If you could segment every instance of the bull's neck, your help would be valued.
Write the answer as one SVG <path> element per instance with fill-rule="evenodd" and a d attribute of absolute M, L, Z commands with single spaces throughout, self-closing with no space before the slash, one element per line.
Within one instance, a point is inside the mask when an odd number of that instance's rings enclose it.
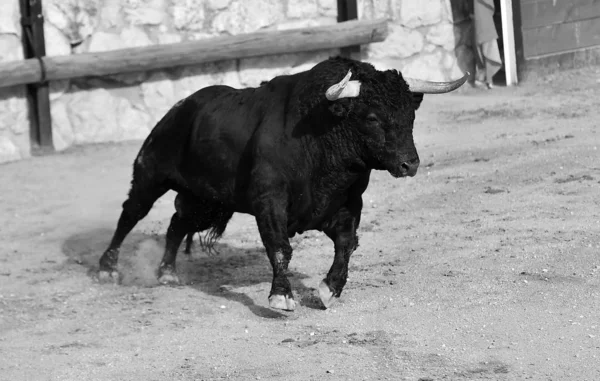
<path fill-rule="evenodd" d="M 362 140 L 351 129 L 344 126 L 333 126 L 328 132 L 318 136 L 312 136 L 307 145 L 307 159 L 311 161 L 312 166 L 318 174 L 318 177 L 323 176 L 325 181 L 332 181 L 341 185 L 347 180 L 350 181 L 355 178 L 358 174 L 363 173 L 368 170 L 363 158 L 363 147 Z"/>

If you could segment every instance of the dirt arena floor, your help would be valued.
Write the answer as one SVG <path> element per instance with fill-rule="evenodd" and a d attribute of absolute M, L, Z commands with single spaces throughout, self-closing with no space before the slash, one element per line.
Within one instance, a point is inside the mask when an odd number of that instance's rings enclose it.
<path fill-rule="evenodd" d="M 361 245 L 351 259 L 350 279 L 339 303 L 329 310 L 322 309 L 315 289 L 333 261 L 333 243 L 315 231 L 293 239 L 292 282 L 299 306 L 294 313 L 268 309 L 271 271 L 252 217 L 236 214 L 217 248 L 221 255 L 208 257 L 197 245 L 190 258 L 180 253 L 178 265 L 182 287 L 158 286 L 154 273 L 162 254 L 165 230 L 173 210 L 173 193 L 165 195 L 127 239 L 121 253 L 122 285 L 100 285 L 94 278 L 98 259 L 109 242 L 128 189 L 132 162 L 141 142 L 80 147 L 67 152 L 0 166 L 0 380 L 477 380 L 600 380 L 600 132 L 600 69 L 593 68 L 562 73 L 514 88 L 488 91 L 467 88 L 454 94 L 427 96 L 417 115 L 415 138 L 423 164 L 415 178 L 395 179 L 385 172 L 376 172 L 367 191 L 360 234 Z"/>

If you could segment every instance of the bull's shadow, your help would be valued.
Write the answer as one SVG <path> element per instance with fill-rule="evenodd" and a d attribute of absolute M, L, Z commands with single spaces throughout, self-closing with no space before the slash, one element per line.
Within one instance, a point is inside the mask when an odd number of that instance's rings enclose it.
<path fill-rule="evenodd" d="M 247 294 L 248 290 L 258 293 L 260 298 L 264 298 L 266 304 L 272 278 L 271 266 L 262 246 L 243 248 L 229 245 L 224 238 L 214 246 L 219 255 L 209 256 L 200 249 L 196 235 L 196 244 L 189 256 L 180 251 L 177 260 L 177 271 L 183 287 L 190 287 L 207 294 L 238 302 L 246 306 L 257 316 L 268 318 L 281 318 L 287 315 L 255 303 L 254 299 Z M 121 247 L 119 262 L 119 270 L 122 276 L 121 286 L 164 287 L 169 286 L 160 286 L 157 280 L 156 272 L 164 250 L 164 235 L 151 235 L 133 231 L 126 239 Z M 108 229 L 95 229 L 70 236 L 63 244 L 62 250 L 72 263 L 76 263 L 87 268 L 90 276 L 95 277 L 98 269 L 98 260 L 110 241 L 113 231 Z M 309 308 L 322 309 L 316 290 L 304 285 L 301 280 L 309 277 L 301 273 L 290 271 L 289 278 L 299 304 Z"/>

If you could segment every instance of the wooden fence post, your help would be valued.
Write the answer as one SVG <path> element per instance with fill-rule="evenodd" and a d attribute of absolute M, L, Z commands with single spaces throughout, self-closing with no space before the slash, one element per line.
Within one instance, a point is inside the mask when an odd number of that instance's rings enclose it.
<path fill-rule="evenodd" d="M 358 18 L 357 4 L 357 0 L 337 0 L 337 6 L 338 12 L 337 21 L 340 22 L 356 19 Z M 354 45 L 356 46 L 342 47 L 340 50 L 340 54 L 345 57 L 352 58 L 360 59 L 360 45 Z"/>
<path fill-rule="evenodd" d="M 29 111 L 31 146 L 32 154 L 42 154 L 54 151 L 52 136 L 52 132 L 49 95 L 49 84 L 45 77 L 44 63 L 41 58 L 46 55 L 45 48 L 45 42 L 43 26 L 44 19 L 42 12 L 42 0 L 20 0 L 22 32 L 22 38 L 25 58 L 36 58 L 39 60 L 42 70 L 40 82 L 26 86 Z"/>

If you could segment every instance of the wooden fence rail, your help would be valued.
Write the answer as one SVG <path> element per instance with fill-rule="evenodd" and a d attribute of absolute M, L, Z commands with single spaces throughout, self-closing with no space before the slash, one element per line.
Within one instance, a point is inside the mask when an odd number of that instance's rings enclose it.
<path fill-rule="evenodd" d="M 387 21 L 383 19 L 360 21 L 349 21 L 326 26 L 278 31 L 261 32 L 232 36 L 226 36 L 196 41 L 122 49 L 105 52 L 86 53 L 66 56 L 42 57 L 46 80 L 56 80 L 90 76 L 98 76 L 136 72 L 225 60 L 276 54 L 311 51 L 322 49 L 337 48 L 383 41 L 387 35 Z M 36 83 L 43 80 L 40 59 L 28 59 L 21 61 L 0 63 L 0 87 L 23 84 Z"/>

